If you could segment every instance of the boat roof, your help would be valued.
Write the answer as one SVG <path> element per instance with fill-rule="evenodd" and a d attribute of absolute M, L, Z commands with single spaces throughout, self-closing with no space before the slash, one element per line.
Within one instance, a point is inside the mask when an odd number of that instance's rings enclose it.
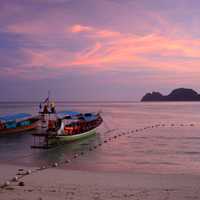
<path fill-rule="evenodd" d="M 92 115 L 87 116 L 89 115 L 83 115 L 83 116 L 86 122 L 87 121 L 89 122 L 95 120 L 97 118 L 96 114 L 90 113 Z"/>
<path fill-rule="evenodd" d="M 84 120 L 89 122 L 90 121 L 96 120 L 95 119 L 97 118 L 96 114 L 92 113 L 87 113 L 83 114 L 79 112 L 75 111 L 62 111 L 57 113 L 58 118 L 63 119 L 61 118 L 70 117 L 75 118 L 80 115 L 84 118 Z"/>
<path fill-rule="evenodd" d="M 58 118 L 62 118 L 61 119 L 67 116 L 74 117 L 79 115 L 82 113 L 75 111 L 62 111 L 57 113 Z"/>
<path fill-rule="evenodd" d="M 0 116 L 0 121 L 6 121 L 4 122 L 13 121 L 20 120 L 25 118 L 29 118 L 33 115 L 25 113 L 24 113 L 17 113 L 19 114 L 5 115 Z"/>

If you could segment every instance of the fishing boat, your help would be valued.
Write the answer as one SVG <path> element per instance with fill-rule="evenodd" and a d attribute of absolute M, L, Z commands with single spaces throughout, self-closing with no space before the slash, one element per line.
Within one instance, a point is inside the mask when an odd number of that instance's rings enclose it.
<path fill-rule="evenodd" d="M 68 111 L 66 112 L 62 112 L 58 113 L 58 117 L 59 121 L 60 121 L 58 130 L 57 131 L 57 138 L 58 136 L 59 140 L 66 141 L 74 141 L 82 138 L 87 137 L 96 133 L 96 129 L 102 122 L 103 121 L 99 113 L 84 113 L 84 114 L 76 112 Z"/>
<path fill-rule="evenodd" d="M 32 134 L 34 137 L 34 143 L 33 148 L 48 148 L 55 144 L 57 144 L 61 142 L 70 142 L 82 139 L 90 136 L 95 134 L 96 133 L 96 129 L 103 121 L 102 117 L 101 117 L 100 113 L 82 113 L 74 111 L 61 111 L 63 112 L 53 113 L 50 112 L 46 113 L 41 113 L 41 122 L 47 125 L 42 125 L 42 127 L 47 129 L 42 133 L 36 133 Z M 39 137 L 39 143 L 37 142 L 36 141 L 35 137 Z M 41 140 L 41 137 L 43 137 L 43 140 Z"/>
<path fill-rule="evenodd" d="M 66 111 L 56 112 L 55 101 L 50 101 L 50 92 L 48 92 L 48 97 L 44 101 L 40 103 L 39 107 L 40 125 L 40 131 L 32 134 L 34 137 L 34 144 L 30 147 L 35 148 L 49 148 L 52 146 L 61 142 L 70 142 L 82 139 L 90 136 L 96 134 L 96 129 L 103 121 L 102 117 L 101 117 L 100 113 L 82 113 L 75 111 Z"/>
<path fill-rule="evenodd" d="M 14 133 L 18 133 L 31 130 L 37 128 L 37 123 L 39 120 L 39 118 L 37 117 L 32 116 L 31 114 L 23 113 L 17 113 L 19 114 L 6 115 L 0 116 L 0 136 Z"/>

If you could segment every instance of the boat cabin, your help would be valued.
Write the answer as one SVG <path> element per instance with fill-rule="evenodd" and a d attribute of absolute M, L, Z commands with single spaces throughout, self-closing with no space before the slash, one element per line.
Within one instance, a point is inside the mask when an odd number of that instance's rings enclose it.
<path fill-rule="evenodd" d="M 16 132 L 18 130 L 22 131 L 25 127 L 27 131 L 28 126 L 30 128 L 32 128 L 32 124 L 33 124 L 38 121 L 38 119 L 37 117 L 33 117 L 31 114 L 23 113 L 17 113 L 19 114 L 6 115 L 0 116 L 0 133 L 4 132 L 7 133 L 12 132 Z"/>

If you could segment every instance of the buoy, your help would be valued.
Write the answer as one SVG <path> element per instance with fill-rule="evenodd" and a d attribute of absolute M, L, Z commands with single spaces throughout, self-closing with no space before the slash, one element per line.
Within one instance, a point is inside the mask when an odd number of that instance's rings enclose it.
<path fill-rule="evenodd" d="M 55 162 L 54 164 L 53 162 L 53 167 L 57 167 L 58 165 L 59 164 Z"/>
<path fill-rule="evenodd" d="M 70 160 L 66 160 L 65 163 L 70 163 Z"/>
<path fill-rule="evenodd" d="M 18 177 L 16 176 L 12 178 L 12 181 L 16 182 L 17 180 L 18 182 Z"/>
<path fill-rule="evenodd" d="M 78 154 L 76 154 L 72 157 L 75 158 L 79 157 L 78 156 Z"/>
<path fill-rule="evenodd" d="M 6 181 L 4 184 L 4 188 L 5 187 L 10 185 L 10 181 Z"/>
<path fill-rule="evenodd" d="M 20 186 L 24 186 L 25 184 L 23 181 L 19 182 L 18 186 L 19 185 Z"/>
<path fill-rule="evenodd" d="M 31 170 L 27 170 L 26 174 L 28 175 L 31 174 L 32 171 Z"/>

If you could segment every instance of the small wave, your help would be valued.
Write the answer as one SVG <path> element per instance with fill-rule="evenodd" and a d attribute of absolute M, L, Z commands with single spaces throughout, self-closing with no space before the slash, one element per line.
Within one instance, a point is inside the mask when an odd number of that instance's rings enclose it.
<path fill-rule="evenodd" d="M 176 154 L 183 154 L 196 155 L 200 154 L 200 152 L 194 151 L 177 151 Z"/>

